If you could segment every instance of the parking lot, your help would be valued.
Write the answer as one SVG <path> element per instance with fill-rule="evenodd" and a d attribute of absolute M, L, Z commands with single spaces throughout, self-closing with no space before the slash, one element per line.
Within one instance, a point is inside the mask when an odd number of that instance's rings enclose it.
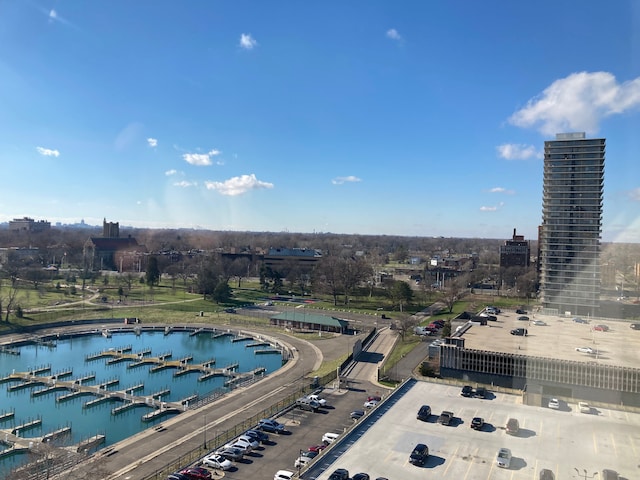
<path fill-rule="evenodd" d="M 363 409 L 363 404 L 369 395 L 378 395 L 384 393 L 367 383 L 362 383 L 355 381 L 350 384 L 350 389 L 326 390 L 320 395 L 327 400 L 327 407 L 321 409 L 315 413 L 298 409 L 294 409 L 276 419 L 286 426 L 287 433 L 282 435 L 274 434 L 269 434 L 270 440 L 268 444 L 260 446 L 258 450 L 253 452 L 240 461 L 230 471 L 224 472 L 224 478 L 234 480 L 244 480 L 248 478 L 270 480 L 278 470 L 287 470 L 297 472 L 294 463 L 301 450 L 306 450 L 311 446 L 321 444 L 322 435 L 327 432 L 343 433 L 347 429 L 355 424 L 349 416 L 350 412 L 357 409 Z"/>
<path fill-rule="evenodd" d="M 353 475 L 358 472 L 367 472 L 373 480 L 378 477 L 393 479 L 429 478 L 440 479 L 486 479 L 537 480 L 541 468 L 553 470 L 556 479 L 594 478 L 593 474 L 605 468 L 617 470 L 624 479 L 640 478 L 637 459 L 640 452 L 640 415 L 608 410 L 593 410 L 591 414 L 580 413 L 575 405 L 564 405 L 560 410 L 520 405 L 519 396 L 497 393 L 486 399 L 461 397 L 459 387 L 418 382 L 392 405 L 381 404 L 368 418 L 377 418 L 366 431 L 355 433 L 350 441 L 351 446 L 319 475 L 304 477 L 325 480 L 335 468 L 345 468 Z M 429 445 L 430 455 L 424 467 L 409 464 L 409 453 L 418 442 Z M 496 467 L 495 456 L 501 447 L 510 448 L 513 456 L 510 469 Z M 442 410 L 451 410 L 456 418 L 451 426 L 442 426 L 435 421 Z M 505 433 L 506 421 L 511 417 L 519 419 L 520 431 L 515 437 Z M 431 405 L 433 415 L 426 421 L 416 420 L 416 414 L 421 404 Z M 481 416 L 487 424 L 482 431 L 470 429 L 471 418 Z"/>
<path fill-rule="evenodd" d="M 502 311 L 497 317 L 497 321 L 489 321 L 486 326 L 475 325 L 463 334 L 466 348 L 549 357 L 578 361 L 592 361 L 623 366 L 636 367 L 640 362 L 640 332 L 630 328 L 628 322 L 595 320 L 582 317 L 590 323 L 575 323 L 572 317 L 548 316 L 530 312 L 526 315 L 530 321 L 517 320 L 521 315 L 511 311 Z M 528 337 L 511 335 L 510 331 L 516 328 L 527 328 Z M 592 328 L 601 322 L 609 326 L 609 331 L 597 331 Z M 598 353 L 592 354 L 575 351 L 580 347 L 590 347 Z M 535 320 L 542 321 L 547 325 L 534 325 Z"/>

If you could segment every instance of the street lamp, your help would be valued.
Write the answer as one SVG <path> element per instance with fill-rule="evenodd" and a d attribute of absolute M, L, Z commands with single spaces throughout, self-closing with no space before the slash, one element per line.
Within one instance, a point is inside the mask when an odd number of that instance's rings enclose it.
<path fill-rule="evenodd" d="M 583 472 L 579 472 L 581 471 L 579 469 L 574 467 L 574 469 L 579 477 L 586 480 L 587 479 L 592 479 L 598 476 L 598 472 L 594 472 L 592 475 L 588 474 L 587 470 L 583 468 Z"/>
<path fill-rule="evenodd" d="M 301 460 L 303 451 L 301 448 L 299 451 L 299 455 L 297 463 L 298 473 L 298 478 L 300 477 L 301 469 Z"/>
<path fill-rule="evenodd" d="M 206 430 L 207 426 L 206 418 L 206 414 L 204 414 L 204 427 L 203 434 L 204 438 L 203 447 L 205 451 L 207 448 Z"/>

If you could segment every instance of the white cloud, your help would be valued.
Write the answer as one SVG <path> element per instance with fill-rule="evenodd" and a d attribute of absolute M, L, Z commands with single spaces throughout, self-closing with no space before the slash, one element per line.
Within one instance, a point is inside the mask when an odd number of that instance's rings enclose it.
<path fill-rule="evenodd" d="M 534 157 L 542 158 L 542 156 L 533 145 L 515 144 L 503 144 L 496 147 L 499 157 L 509 160 L 522 160 Z"/>
<path fill-rule="evenodd" d="M 640 202 L 640 187 L 634 189 L 629 192 L 629 197 L 634 201 Z"/>
<path fill-rule="evenodd" d="M 602 120 L 609 116 L 622 113 L 640 107 L 640 77 L 619 84 L 614 75 L 608 72 L 579 72 L 555 81 L 538 96 L 530 100 L 525 107 L 517 111 L 509 118 L 509 122 L 520 127 L 535 127 L 542 133 L 548 135 L 564 132 L 583 131 L 590 134 L 596 133 Z"/>
<path fill-rule="evenodd" d="M 205 182 L 206 188 L 210 190 L 217 190 L 221 195 L 234 196 L 243 194 L 251 190 L 264 189 L 270 189 L 275 186 L 271 183 L 265 182 L 258 180 L 254 174 L 233 177 L 223 182 L 217 182 L 209 181 Z"/>
<path fill-rule="evenodd" d="M 335 185 L 339 185 L 343 184 L 347 182 L 359 182 L 363 181 L 359 178 L 355 176 L 348 176 L 344 177 L 338 177 L 334 178 L 331 182 Z"/>
<path fill-rule="evenodd" d="M 386 36 L 389 38 L 396 41 L 401 41 L 402 39 L 402 37 L 396 29 L 392 28 L 388 30 L 387 29 Z"/>
<path fill-rule="evenodd" d="M 501 202 L 496 206 L 482 206 L 480 207 L 480 211 L 487 212 L 493 212 L 499 210 L 504 204 L 505 203 Z"/>
<path fill-rule="evenodd" d="M 197 182 L 192 182 L 184 180 L 183 181 L 177 182 L 176 182 L 172 185 L 185 188 L 195 186 L 197 186 Z"/>
<path fill-rule="evenodd" d="M 53 9 L 51 9 L 49 13 L 49 18 L 53 20 L 55 20 L 57 17 L 57 12 Z"/>
<path fill-rule="evenodd" d="M 158 140 L 154 138 L 147 138 L 147 142 L 150 147 L 156 147 L 158 143 Z"/>
<path fill-rule="evenodd" d="M 241 48 L 245 49 L 250 50 L 257 46 L 258 44 L 256 40 L 250 35 L 252 34 L 246 34 L 242 33 L 240 38 L 239 45 Z"/>
<path fill-rule="evenodd" d="M 41 155 L 46 156 L 50 156 L 59 157 L 60 153 L 58 150 L 51 149 L 45 148 L 39 146 L 35 148 Z"/>
<path fill-rule="evenodd" d="M 182 155 L 183 158 L 187 163 L 198 166 L 208 166 L 213 164 L 211 157 L 219 155 L 223 152 L 215 149 L 211 149 L 208 153 L 204 154 L 194 153 L 187 153 Z M 223 162 L 215 162 L 220 166 Z"/>
<path fill-rule="evenodd" d="M 506 189 L 503 187 L 494 187 L 489 190 L 490 193 L 501 193 L 508 194 L 510 195 L 515 193 L 515 191 Z"/>
<path fill-rule="evenodd" d="M 168 176 L 176 175 L 178 173 L 177 170 L 173 169 L 172 169 L 165 171 L 165 175 Z"/>

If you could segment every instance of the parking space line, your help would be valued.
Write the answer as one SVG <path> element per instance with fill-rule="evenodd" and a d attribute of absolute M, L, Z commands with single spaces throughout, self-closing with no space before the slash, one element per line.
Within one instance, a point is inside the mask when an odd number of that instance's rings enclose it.
<path fill-rule="evenodd" d="M 479 448 L 476 448 L 472 455 L 470 455 L 470 458 L 468 467 L 464 477 L 466 480 L 469 475 L 470 471 L 472 468 L 474 464 L 473 460 L 476 456 L 479 451 Z"/>
<path fill-rule="evenodd" d="M 454 459 L 457 457 L 457 453 L 460 447 L 460 445 L 459 444 L 453 453 L 453 454 L 449 456 L 450 461 L 448 462 L 444 462 L 447 463 L 447 464 L 444 471 L 444 475 L 447 475 L 447 473 L 449 469 L 453 463 Z"/>
<path fill-rule="evenodd" d="M 594 452 L 596 455 L 598 454 L 597 439 L 595 432 L 593 434 L 593 438 Z"/>
<path fill-rule="evenodd" d="M 613 434 L 610 434 L 611 440 L 613 446 L 614 456 L 616 457 L 618 456 L 617 453 L 615 438 Z"/>

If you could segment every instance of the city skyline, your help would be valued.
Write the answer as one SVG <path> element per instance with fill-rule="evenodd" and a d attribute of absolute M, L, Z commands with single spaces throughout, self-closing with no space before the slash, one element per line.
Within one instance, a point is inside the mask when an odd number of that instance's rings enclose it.
<path fill-rule="evenodd" d="M 285 1 L 274 4 L 194 1 L 179 9 L 174 2 L 38 2 L 0 3 L 0 154 L 4 176 L 0 223 L 27 216 L 56 223 L 100 225 L 104 218 L 132 227 L 380 235 L 508 238 L 513 229 L 533 241 L 542 222 L 543 143 L 564 132 L 586 132 L 586 138 L 607 138 L 607 164 L 604 177 L 603 240 L 640 243 L 640 166 L 637 133 L 640 129 L 640 5 L 629 0 L 602 7 L 601 2 L 543 2 L 478 4 L 460 1 L 436 4 L 413 1 L 398 6 L 385 2 L 325 2 L 321 6 Z"/>

